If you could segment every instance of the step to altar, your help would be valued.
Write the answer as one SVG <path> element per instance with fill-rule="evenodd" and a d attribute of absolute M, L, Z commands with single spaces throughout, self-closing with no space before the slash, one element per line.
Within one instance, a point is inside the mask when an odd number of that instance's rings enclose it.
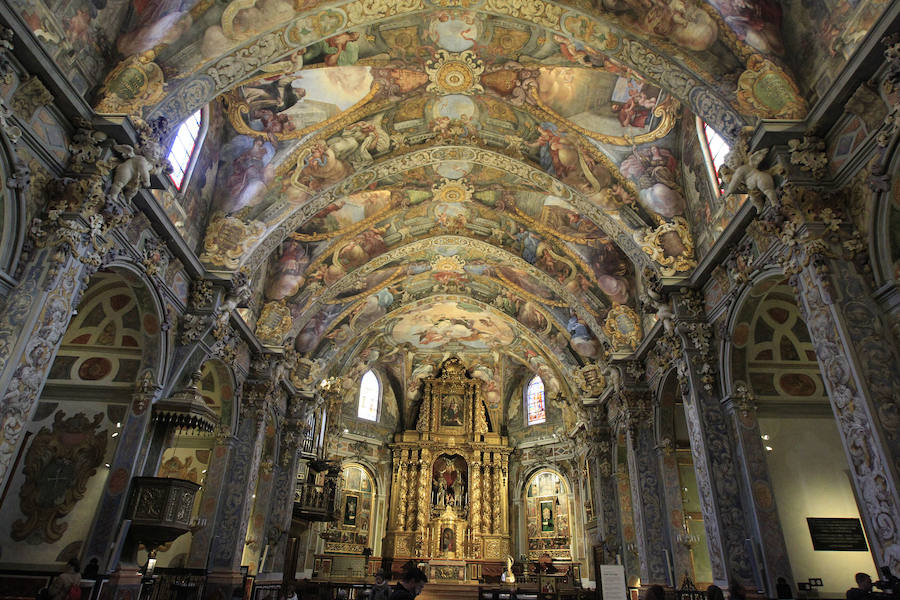
<path fill-rule="evenodd" d="M 477 583 L 457 583 L 435 582 L 429 581 L 425 586 L 422 592 L 417 598 L 417 600 L 478 600 L 479 592 L 479 587 Z"/>

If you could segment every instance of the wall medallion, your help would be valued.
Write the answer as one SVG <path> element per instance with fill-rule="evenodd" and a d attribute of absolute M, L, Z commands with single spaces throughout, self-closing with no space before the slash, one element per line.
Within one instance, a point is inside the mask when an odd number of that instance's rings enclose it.
<path fill-rule="evenodd" d="M 20 509 L 26 518 L 17 520 L 13 523 L 10 535 L 13 540 L 18 541 L 34 536 L 45 544 L 58 541 L 69 527 L 59 520 L 69 514 L 86 492 L 88 480 L 95 474 L 105 455 L 108 431 L 96 431 L 104 419 L 103 413 L 97 413 L 91 422 L 82 412 L 65 420 L 63 411 L 58 411 L 54 416 L 52 430 L 43 426 L 35 437 L 26 454 L 24 468 L 25 480 L 20 490 Z"/>

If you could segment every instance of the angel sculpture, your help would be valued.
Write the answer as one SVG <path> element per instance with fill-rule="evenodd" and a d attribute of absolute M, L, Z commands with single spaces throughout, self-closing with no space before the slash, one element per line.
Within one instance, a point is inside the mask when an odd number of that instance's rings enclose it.
<path fill-rule="evenodd" d="M 664 329 L 667 335 L 674 335 L 674 321 L 675 315 L 670 302 L 666 302 L 662 296 L 648 285 L 646 291 L 649 302 L 654 307 L 657 317 L 663 324 Z"/>
<path fill-rule="evenodd" d="M 110 196 L 115 197 L 124 191 L 124 197 L 126 201 L 131 200 L 141 188 L 150 188 L 150 175 L 161 172 L 161 167 L 156 157 L 137 154 L 132 145 L 122 144 L 113 146 L 114 150 L 123 156 L 124 160 L 116 167 L 113 179 L 109 191 Z"/>
<path fill-rule="evenodd" d="M 769 148 L 764 148 L 752 153 L 748 152 L 746 141 L 743 137 L 728 155 L 723 166 L 719 171 L 728 184 L 723 196 L 727 197 L 740 190 L 746 190 L 753 205 L 761 213 L 765 204 L 763 196 L 773 203 L 778 201 L 773 176 L 769 173 L 758 168 L 767 153 Z"/>

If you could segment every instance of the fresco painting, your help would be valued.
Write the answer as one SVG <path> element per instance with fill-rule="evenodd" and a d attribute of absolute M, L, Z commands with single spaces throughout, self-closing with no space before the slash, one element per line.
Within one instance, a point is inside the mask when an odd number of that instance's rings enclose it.
<path fill-rule="evenodd" d="M 784 36 L 792 66 L 798 74 L 798 83 L 805 94 L 812 99 L 823 94 L 833 82 L 834 75 L 849 59 L 873 24 L 892 3 L 888 0 L 830 0 L 812 1 L 807 0 L 784 4 Z"/>
<path fill-rule="evenodd" d="M 390 327 L 390 335 L 397 344 L 409 343 L 415 346 L 430 349 L 438 348 L 452 343 L 466 347 L 483 350 L 495 344 L 511 344 L 515 338 L 511 328 L 495 316 L 474 305 L 470 305 L 460 302 L 440 302 L 424 310 L 403 316 Z"/>

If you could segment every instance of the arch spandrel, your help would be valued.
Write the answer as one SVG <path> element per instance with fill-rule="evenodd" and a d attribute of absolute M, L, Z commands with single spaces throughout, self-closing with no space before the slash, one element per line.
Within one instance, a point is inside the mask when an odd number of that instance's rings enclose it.
<path fill-rule="evenodd" d="M 561 36 L 574 56 L 611 56 L 669 90 L 684 102 L 690 102 L 701 116 L 730 134 L 740 126 L 744 115 L 785 118 L 785 110 L 806 111 L 790 76 L 773 61 L 753 51 L 734 35 L 711 7 L 691 5 L 683 8 L 691 13 L 689 18 L 662 1 L 651 11 L 639 11 L 628 2 L 604 2 L 604 6 L 588 7 L 590 14 L 539 0 L 523 3 L 500 0 L 487 0 L 469 11 L 532 23 L 548 28 L 548 34 Z M 207 14 L 179 37 L 187 42 L 164 43 L 152 48 L 135 47 L 132 56 L 121 63 L 107 77 L 98 107 L 102 112 L 120 112 L 126 108 L 135 113 L 143 109 L 150 114 L 187 115 L 192 109 L 240 83 L 271 64 L 287 63 L 286 68 L 293 68 L 301 55 L 297 51 L 338 37 L 355 28 L 365 27 L 389 20 L 420 18 L 434 9 L 420 0 L 399 3 L 356 1 L 301 13 L 288 9 L 266 16 L 255 4 L 249 7 L 232 2 L 219 15 Z M 766 77 L 782 92 L 772 97 L 761 96 L 753 84 L 761 77 Z M 716 89 L 709 82 L 735 78 L 741 69 L 737 93 L 732 89 Z M 163 93 L 164 73 L 174 73 L 181 83 L 171 94 Z M 732 57 L 737 66 L 734 73 L 717 73 L 711 68 L 724 62 L 722 56 Z M 122 86 L 125 80 L 144 79 L 144 86 L 137 93 Z M 653 12 L 673 31 L 658 32 L 658 24 L 649 23 Z M 260 21 L 269 26 L 265 32 L 257 28 Z"/>

